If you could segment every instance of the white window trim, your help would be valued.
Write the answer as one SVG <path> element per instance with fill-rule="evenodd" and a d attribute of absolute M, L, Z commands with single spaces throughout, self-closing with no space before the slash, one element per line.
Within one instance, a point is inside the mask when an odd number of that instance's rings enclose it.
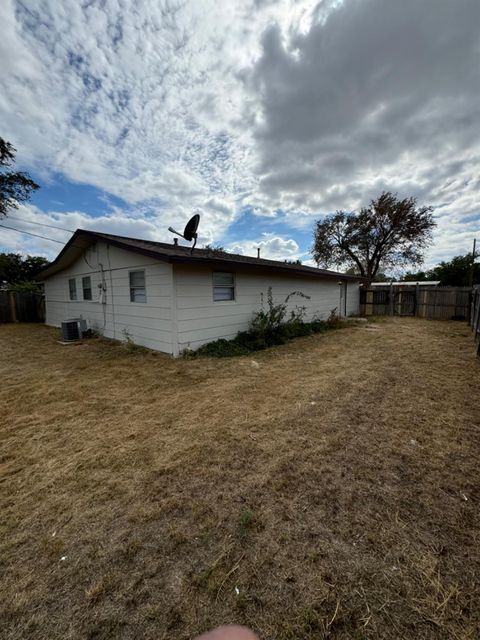
<path fill-rule="evenodd" d="M 218 305 L 227 304 L 233 304 L 237 302 L 236 281 L 236 273 L 229 271 L 220 271 L 214 270 L 216 271 L 212 271 L 212 300 L 215 305 L 220 304 Z M 233 286 L 229 288 L 233 288 L 233 298 L 230 300 L 215 300 L 215 286 L 221 287 L 221 285 L 215 285 L 214 277 L 216 273 L 224 274 L 228 274 L 233 276 Z M 223 285 L 223 289 L 224 288 L 229 285 Z"/>
<path fill-rule="evenodd" d="M 148 299 L 147 294 L 147 277 L 145 269 L 132 269 L 128 271 L 129 296 L 129 300 L 130 304 L 147 304 Z M 130 273 L 137 273 L 142 271 L 144 275 L 144 287 L 132 287 L 131 284 Z M 131 299 L 132 288 L 137 289 L 143 288 L 145 293 L 145 301 L 135 301 Z"/>

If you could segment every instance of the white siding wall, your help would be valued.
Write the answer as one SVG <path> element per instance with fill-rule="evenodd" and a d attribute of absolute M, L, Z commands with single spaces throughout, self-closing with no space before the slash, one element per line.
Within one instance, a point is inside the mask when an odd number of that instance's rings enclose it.
<path fill-rule="evenodd" d="M 45 281 L 46 311 L 46 324 L 60 327 L 62 320 L 81 316 L 88 320 L 91 328 L 110 338 L 125 340 L 126 332 L 135 343 L 174 355 L 186 348 L 194 349 L 209 341 L 221 338 L 233 338 L 237 332 L 247 329 L 253 313 L 261 309 L 262 297 L 266 308 L 268 286 L 272 287 L 275 302 L 282 302 L 289 293 L 298 289 L 311 298 L 292 296 L 289 307 L 307 306 L 306 320 L 310 320 L 315 314 L 325 320 L 333 308 L 343 314 L 342 293 L 338 281 L 294 276 L 282 276 L 235 270 L 235 301 L 213 302 L 212 267 L 169 264 L 99 242 L 86 251 L 85 255 L 68 268 Z M 147 303 L 130 302 L 129 271 L 144 269 L 145 273 Z M 347 290 L 346 315 L 359 312 L 359 285 L 349 282 Z M 92 301 L 82 300 L 82 276 L 91 276 Z M 70 301 L 68 280 L 76 278 L 77 301 Z M 98 284 L 102 282 L 101 264 L 103 268 L 103 278 L 106 285 L 105 302 L 101 301 Z"/>
<path fill-rule="evenodd" d="M 262 296 L 266 305 L 268 287 L 271 286 L 275 302 L 282 302 L 291 291 L 299 290 L 310 296 L 310 300 L 294 295 L 290 302 L 290 308 L 297 306 L 307 306 L 306 320 L 310 320 L 315 314 L 325 320 L 332 309 L 336 308 L 337 312 L 344 311 L 340 307 L 340 287 L 337 280 L 324 280 L 293 276 L 279 276 L 235 270 L 236 286 L 236 301 L 220 302 L 213 302 L 212 269 L 185 265 L 174 265 L 174 283 L 176 295 L 176 324 L 178 328 L 178 350 L 189 348 L 194 349 L 209 341 L 220 338 L 233 338 L 237 332 L 246 329 L 253 313 L 261 308 Z M 346 308 L 347 314 L 358 313 L 359 306 L 359 289 L 357 283 L 349 283 L 348 287 Z"/>
<path fill-rule="evenodd" d="M 176 342 L 172 322 L 172 265 L 102 243 L 98 243 L 85 252 L 85 258 L 81 258 L 65 270 L 45 280 L 46 312 L 46 324 L 59 326 L 64 319 L 81 316 L 88 320 L 91 327 L 107 337 L 124 340 L 126 331 L 135 343 L 167 353 L 177 353 Z M 135 303 L 130 301 L 129 274 L 130 270 L 145 270 L 146 291 L 147 303 Z M 82 276 L 90 276 L 92 284 L 92 301 L 82 301 Z M 76 278 L 77 301 L 69 301 L 68 279 Z M 106 285 L 105 304 L 100 301 L 98 284 L 102 282 L 102 274 L 100 264 L 103 265 L 104 280 Z"/>

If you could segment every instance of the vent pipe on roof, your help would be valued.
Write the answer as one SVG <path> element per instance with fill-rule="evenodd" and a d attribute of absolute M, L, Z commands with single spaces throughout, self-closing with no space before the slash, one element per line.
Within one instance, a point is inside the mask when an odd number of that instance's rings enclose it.
<path fill-rule="evenodd" d="M 259 246 L 257 249 L 257 256 L 258 260 L 260 258 L 260 254 L 261 250 Z"/>
<path fill-rule="evenodd" d="M 178 246 L 178 238 L 174 238 L 173 240 L 174 244 L 174 246 Z"/>

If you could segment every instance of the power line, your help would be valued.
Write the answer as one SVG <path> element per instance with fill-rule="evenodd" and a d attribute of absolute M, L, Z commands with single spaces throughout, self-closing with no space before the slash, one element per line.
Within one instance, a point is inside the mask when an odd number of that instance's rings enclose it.
<path fill-rule="evenodd" d="M 62 244 L 66 244 L 61 241 L 50 238 L 45 236 L 24 231 L 1 224 L 0 223 L 0 227 L 19 232 L 19 233 L 23 233 L 37 237 L 57 243 Z M 68 246 L 84 250 L 88 247 L 79 245 L 71 244 Z M 111 272 L 123 269 L 124 267 L 113 268 L 109 265 L 109 269 Z M 133 265 L 132 269 L 133 268 L 139 268 L 145 265 L 142 264 Z M 110 265 L 110 258 L 109 263 Z"/>
<path fill-rule="evenodd" d="M 11 227 L 5 226 L 7 225 L 0 224 L 0 227 L 18 232 L 18 233 L 25 234 L 36 237 L 53 242 L 64 245 L 66 244 L 62 241 L 61 241 L 41 235 Z M 83 250 L 85 250 L 85 246 L 76 245 L 72 243 L 70 246 Z M 84 257 L 85 261 L 87 262 L 85 256 Z"/>
<path fill-rule="evenodd" d="M 74 231 L 53 225 L 27 220 L 13 216 L 8 216 L 9 219 L 20 221 L 24 223 L 37 225 L 39 226 L 43 226 L 68 232 L 73 234 L 75 232 Z"/>
<path fill-rule="evenodd" d="M 7 225 L 0 224 L 0 227 L 18 232 L 20 233 L 29 235 L 47 240 L 60 244 L 64 245 L 65 243 L 62 241 L 57 240 L 41 235 L 11 227 L 5 226 Z"/>

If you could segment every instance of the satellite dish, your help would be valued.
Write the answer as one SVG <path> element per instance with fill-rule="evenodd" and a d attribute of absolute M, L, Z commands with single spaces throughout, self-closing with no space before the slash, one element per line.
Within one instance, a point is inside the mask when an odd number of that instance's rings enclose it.
<path fill-rule="evenodd" d="M 183 237 L 188 241 L 190 241 L 197 238 L 197 231 L 200 220 L 200 214 L 196 214 L 190 218 L 190 219 L 187 223 L 184 230 Z"/>
<path fill-rule="evenodd" d="M 171 227 L 168 228 L 169 231 L 181 237 L 190 242 L 194 239 L 194 243 L 191 249 L 191 253 L 196 246 L 197 236 L 197 230 L 199 225 L 200 219 L 200 214 L 194 214 L 189 220 L 186 225 L 184 229 L 183 234 L 177 231 Z"/>

